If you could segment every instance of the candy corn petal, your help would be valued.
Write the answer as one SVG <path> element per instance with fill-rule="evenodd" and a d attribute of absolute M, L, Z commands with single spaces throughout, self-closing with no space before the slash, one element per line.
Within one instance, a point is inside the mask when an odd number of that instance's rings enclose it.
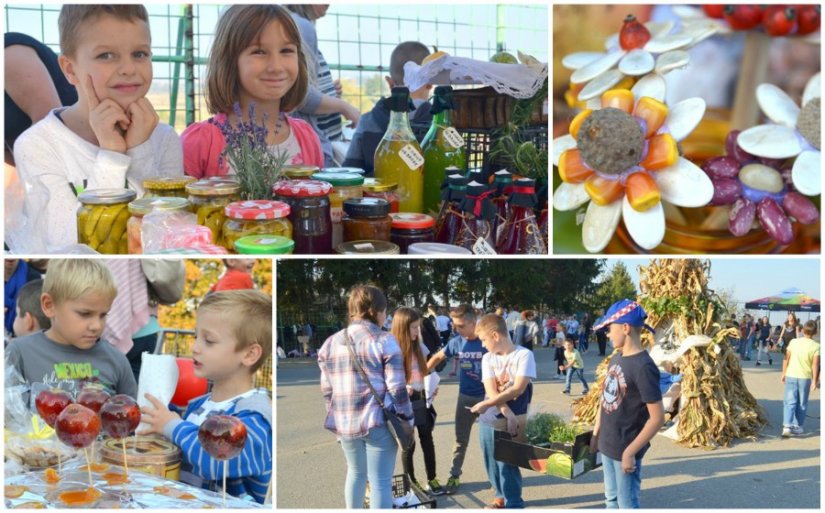
<path fill-rule="evenodd" d="M 632 92 L 627 89 L 612 89 L 602 94 L 601 101 L 602 108 L 615 108 L 620 109 L 629 114 L 631 113 L 635 100 Z"/>
<path fill-rule="evenodd" d="M 574 138 L 578 138 L 578 132 L 582 124 L 585 120 L 592 112 L 592 110 L 588 109 L 584 110 L 575 116 L 573 120 L 571 121 L 569 131 Z"/>
<path fill-rule="evenodd" d="M 653 178 L 648 174 L 639 172 L 631 174 L 626 181 L 626 193 L 627 199 L 631 207 L 637 211 L 643 212 L 648 210 L 653 207 L 661 201 L 661 194 L 657 185 Z"/>
<path fill-rule="evenodd" d="M 593 174 L 593 171 L 587 168 L 582 160 L 578 149 L 569 149 L 560 155 L 558 168 L 560 176 L 564 182 L 571 183 L 580 183 L 585 181 L 589 176 Z"/>
<path fill-rule="evenodd" d="M 587 179 L 584 184 L 585 189 L 591 200 L 599 205 L 604 206 L 609 204 L 621 198 L 624 190 L 621 184 L 618 180 L 608 180 L 594 174 Z"/>
<path fill-rule="evenodd" d="M 645 137 L 648 138 L 657 132 L 668 116 L 668 109 L 665 104 L 651 97 L 641 97 L 636 105 L 633 115 L 646 121 L 647 127 Z"/>
<path fill-rule="evenodd" d="M 649 145 L 647 155 L 640 165 L 648 170 L 654 171 L 668 167 L 676 163 L 679 157 L 678 150 L 676 142 L 670 134 L 660 134 L 654 136 L 648 140 Z"/>

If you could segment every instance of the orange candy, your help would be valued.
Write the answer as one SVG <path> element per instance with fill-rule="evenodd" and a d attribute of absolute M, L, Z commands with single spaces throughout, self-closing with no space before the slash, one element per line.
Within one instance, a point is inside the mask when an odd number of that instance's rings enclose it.
<path fill-rule="evenodd" d="M 580 183 L 585 181 L 589 176 L 593 174 L 593 171 L 587 168 L 581 158 L 579 149 L 570 149 L 561 154 L 558 167 L 559 173 L 562 180 L 568 183 Z"/>
<path fill-rule="evenodd" d="M 622 110 L 628 114 L 632 111 L 634 103 L 634 96 L 632 92 L 626 89 L 611 89 L 602 94 L 601 101 L 602 108 L 616 108 Z"/>
<path fill-rule="evenodd" d="M 660 202 L 661 195 L 657 185 L 651 176 L 645 173 L 640 172 L 631 174 L 626 181 L 626 195 L 631 206 L 637 211 L 643 212 L 650 209 Z"/>
<path fill-rule="evenodd" d="M 667 118 L 668 112 L 667 106 L 663 103 L 651 97 L 642 97 L 638 102 L 633 113 L 633 115 L 645 120 L 647 124 L 647 128 L 645 138 L 648 138 L 657 132 Z"/>
<path fill-rule="evenodd" d="M 52 468 L 46 468 L 44 475 L 45 481 L 50 484 L 54 484 L 60 481 L 60 477 L 58 473 Z"/>
<path fill-rule="evenodd" d="M 646 158 L 639 164 L 646 169 L 654 171 L 666 168 L 676 163 L 679 157 L 678 150 L 676 142 L 670 134 L 658 134 L 649 139 L 648 153 Z"/>
<path fill-rule="evenodd" d="M 66 505 L 73 505 L 88 504 L 93 502 L 100 497 L 101 493 L 93 488 L 88 488 L 85 490 L 78 490 L 63 492 L 59 494 L 59 500 Z"/>
<path fill-rule="evenodd" d="M 129 480 L 127 474 L 123 474 L 114 472 L 110 472 L 103 475 L 103 479 L 107 481 L 107 483 L 111 485 L 118 484 L 126 484 Z"/>
<path fill-rule="evenodd" d="M 576 139 L 581 126 L 584 121 L 592 112 L 589 108 L 579 113 L 574 118 L 571 122 L 569 130 L 570 134 Z"/>
<path fill-rule="evenodd" d="M 608 180 L 596 175 L 592 175 L 584 184 L 586 192 L 595 203 L 602 206 L 612 203 L 621 197 L 623 193 L 623 188 L 618 180 Z"/>
<path fill-rule="evenodd" d="M 4 485 L 4 496 L 7 498 L 17 498 L 23 495 L 27 490 L 28 492 L 28 487 L 20 485 Z"/>

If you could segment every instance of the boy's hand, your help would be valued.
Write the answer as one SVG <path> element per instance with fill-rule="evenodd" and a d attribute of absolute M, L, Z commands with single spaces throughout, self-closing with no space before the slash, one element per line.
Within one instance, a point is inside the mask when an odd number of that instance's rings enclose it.
<path fill-rule="evenodd" d="M 155 433 L 162 434 L 164 426 L 169 422 L 180 418 L 179 415 L 169 410 L 164 404 L 151 394 L 146 393 L 144 397 L 152 403 L 152 407 L 146 406 L 141 409 L 142 415 L 141 422 L 148 424 L 149 427 L 137 433 L 139 435 L 145 435 Z"/>
<path fill-rule="evenodd" d="M 470 411 L 473 413 L 481 414 L 485 412 L 490 406 L 485 399 L 470 408 Z"/>
<path fill-rule="evenodd" d="M 127 143 L 123 134 L 128 129 L 130 122 L 129 117 L 117 103 L 108 98 L 101 101 L 96 93 L 91 76 L 87 76 L 86 87 L 86 92 L 89 105 L 89 124 L 98 141 L 98 145 L 103 149 L 122 153 L 126 153 Z"/>
<path fill-rule="evenodd" d="M 627 474 L 633 473 L 636 469 L 635 454 L 630 454 L 626 449 L 622 455 L 621 465 L 623 471 Z"/>
<path fill-rule="evenodd" d="M 159 122 L 159 117 L 152 104 L 147 98 L 143 97 L 130 104 L 127 110 L 130 121 L 130 125 L 125 135 L 126 146 L 129 150 L 145 142 L 149 138 Z"/>

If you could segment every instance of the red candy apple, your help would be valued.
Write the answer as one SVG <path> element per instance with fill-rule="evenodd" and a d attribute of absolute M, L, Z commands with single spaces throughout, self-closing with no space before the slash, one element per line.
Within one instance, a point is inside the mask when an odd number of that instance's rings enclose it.
<path fill-rule="evenodd" d="M 99 413 L 102 406 L 111 397 L 100 385 L 86 385 L 77 397 L 77 403 L 90 409 L 97 413 Z"/>
<path fill-rule="evenodd" d="M 201 425 L 198 434 L 198 438 L 205 451 L 218 460 L 228 460 L 238 455 L 244 447 L 247 437 L 247 431 L 245 426 L 238 418 L 227 415 L 211 415 Z"/>
<path fill-rule="evenodd" d="M 57 417 L 63 410 L 73 402 L 71 395 L 66 391 L 58 389 L 42 390 L 37 396 L 35 400 L 35 406 L 40 416 L 50 427 L 54 428 Z"/>
<path fill-rule="evenodd" d="M 55 429 L 58 437 L 62 442 L 75 448 L 84 448 L 89 446 L 97 437 L 100 431 L 100 421 L 97 414 L 92 410 L 84 406 L 77 404 L 71 404 L 64 409 L 58 416 L 55 425 Z"/>
<path fill-rule="evenodd" d="M 104 403 L 99 412 L 103 430 L 110 436 L 119 439 L 125 438 L 136 429 L 140 421 L 141 416 L 139 407 L 135 400 L 128 396 L 123 394 L 119 394 L 112 397 Z"/>

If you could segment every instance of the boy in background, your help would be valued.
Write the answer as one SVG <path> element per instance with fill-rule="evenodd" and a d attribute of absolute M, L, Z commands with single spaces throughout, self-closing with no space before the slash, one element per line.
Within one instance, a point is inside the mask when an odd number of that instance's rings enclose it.
<path fill-rule="evenodd" d="M 51 327 L 51 323 L 49 319 L 44 313 L 40 304 L 43 287 L 43 279 L 38 279 L 26 283 L 19 291 L 16 304 L 16 315 L 13 327 L 14 337 L 20 337 L 32 334 L 43 330 L 47 330 Z"/>
<path fill-rule="evenodd" d="M 558 368 L 565 373 L 565 387 L 562 394 L 570 394 L 571 382 L 574 374 L 577 376 L 583 385 L 582 395 L 586 395 L 589 391 L 588 385 L 585 379 L 583 369 L 583 361 L 581 355 L 575 345 L 575 340 L 570 335 L 564 344 L 564 358 L 566 363 Z"/>

